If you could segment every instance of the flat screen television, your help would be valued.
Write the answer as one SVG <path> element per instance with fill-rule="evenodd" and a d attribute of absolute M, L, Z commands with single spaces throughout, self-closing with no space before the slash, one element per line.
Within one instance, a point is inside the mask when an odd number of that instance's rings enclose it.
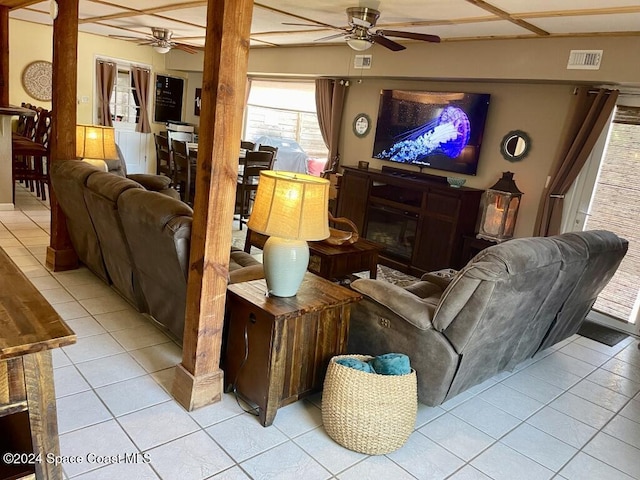
<path fill-rule="evenodd" d="M 490 94 L 393 90 L 381 90 L 380 100 L 373 154 L 375 158 L 421 167 L 427 167 L 467 175 L 476 175 L 480 150 L 489 103 Z"/>

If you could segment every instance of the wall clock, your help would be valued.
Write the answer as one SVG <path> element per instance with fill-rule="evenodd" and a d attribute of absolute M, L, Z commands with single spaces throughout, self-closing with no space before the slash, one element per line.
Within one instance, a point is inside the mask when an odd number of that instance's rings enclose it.
<path fill-rule="evenodd" d="M 371 122 L 369 116 L 364 113 L 358 113 L 354 119 L 353 124 L 353 131 L 355 135 L 359 137 L 363 137 L 367 135 L 370 130 L 371 126 Z"/>
<path fill-rule="evenodd" d="M 39 101 L 51 101 L 52 97 L 52 63 L 47 61 L 34 61 L 26 66 L 22 73 L 22 83 L 24 88 L 28 95 Z"/>

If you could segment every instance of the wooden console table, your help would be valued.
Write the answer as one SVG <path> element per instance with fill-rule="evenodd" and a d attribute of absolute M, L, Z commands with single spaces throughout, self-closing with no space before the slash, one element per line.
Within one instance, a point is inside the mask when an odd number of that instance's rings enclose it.
<path fill-rule="evenodd" d="M 56 404 L 53 377 L 51 349 L 76 343 L 76 336 L 44 298 L 11 260 L 4 251 L 0 248 L 0 356 L 0 464 L 0 479 L 13 479 L 32 478 L 54 480 L 62 479 L 62 469 L 60 464 L 56 465 L 54 460 L 60 456 L 57 425 Z M 8 463 L 6 453 L 14 454 Z"/>
<path fill-rule="evenodd" d="M 227 301 L 227 330 L 223 367 L 225 374 L 225 387 L 227 391 L 234 389 L 243 397 L 258 406 L 260 421 L 263 426 L 271 425 L 279 408 L 315 391 L 321 390 L 329 361 L 333 356 L 345 353 L 349 328 L 350 304 L 362 299 L 358 293 L 307 272 L 297 295 L 289 298 L 267 297 L 265 279 L 229 285 Z"/>
<path fill-rule="evenodd" d="M 310 255 L 308 270 L 324 278 L 331 280 L 339 280 L 357 272 L 370 271 L 370 278 L 375 279 L 377 275 L 378 256 L 383 247 L 379 244 L 360 237 L 356 243 L 337 246 L 320 241 L 308 242 Z M 263 249 L 267 236 L 248 229 L 246 237 L 244 251 L 250 253 L 251 246 Z"/>

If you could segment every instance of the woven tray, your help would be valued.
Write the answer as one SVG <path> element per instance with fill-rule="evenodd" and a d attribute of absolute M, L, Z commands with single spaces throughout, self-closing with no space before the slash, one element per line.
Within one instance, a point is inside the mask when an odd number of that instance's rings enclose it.
<path fill-rule="evenodd" d="M 331 438 L 344 447 L 357 452 L 376 455 L 388 453 L 398 449 L 403 445 L 414 430 L 417 411 L 417 383 L 415 371 L 403 376 L 370 374 L 335 363 L 339 358 L 355 358 L 366 362 L 373 357 L 361 355 L 334 356 L 330 361 L 324 382 L 322 402 L 322 415 L 324 427 Z"/>

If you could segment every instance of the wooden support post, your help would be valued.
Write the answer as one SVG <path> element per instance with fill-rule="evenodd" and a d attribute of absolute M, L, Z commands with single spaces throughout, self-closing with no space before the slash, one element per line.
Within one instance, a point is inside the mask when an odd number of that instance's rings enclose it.
<path fill-rule="evenodd" d="M 52 131 L 50 145 L 50 168 L 55 168 L 55 161 L 76 158 L 75 139 L 76 122 L 77 60 L 78 22 L 79 0 L 58 0 L 59 12 L 53 27 Z M 55 272 L 77 268 L 78 264 L 77 256 L 72 246 L 66 224 L 66 219 L 56 200 L 55 190 L 50 189 L 51 223 L 50 245 L 47 250 L 46 265 Z"/>
<path fill-rule="evenodd" d="M 5 6 L 0 6 L 0 106 L 9 106 L 9 8 Z"/>
<path fill-rule="evenodd" d="M 192 232 L 182 364 L 177 367 L 172 391 L 175 398 L 189 411 L 220 400 L 223 386 L 223 373 L 220 368 L 220 358 L 235 196 L 237 177 L 242 115 L 244 107 L 251 21 L 253 0 L 208 0 L 206 41 L 205 48 L 196 186 Z"/>

